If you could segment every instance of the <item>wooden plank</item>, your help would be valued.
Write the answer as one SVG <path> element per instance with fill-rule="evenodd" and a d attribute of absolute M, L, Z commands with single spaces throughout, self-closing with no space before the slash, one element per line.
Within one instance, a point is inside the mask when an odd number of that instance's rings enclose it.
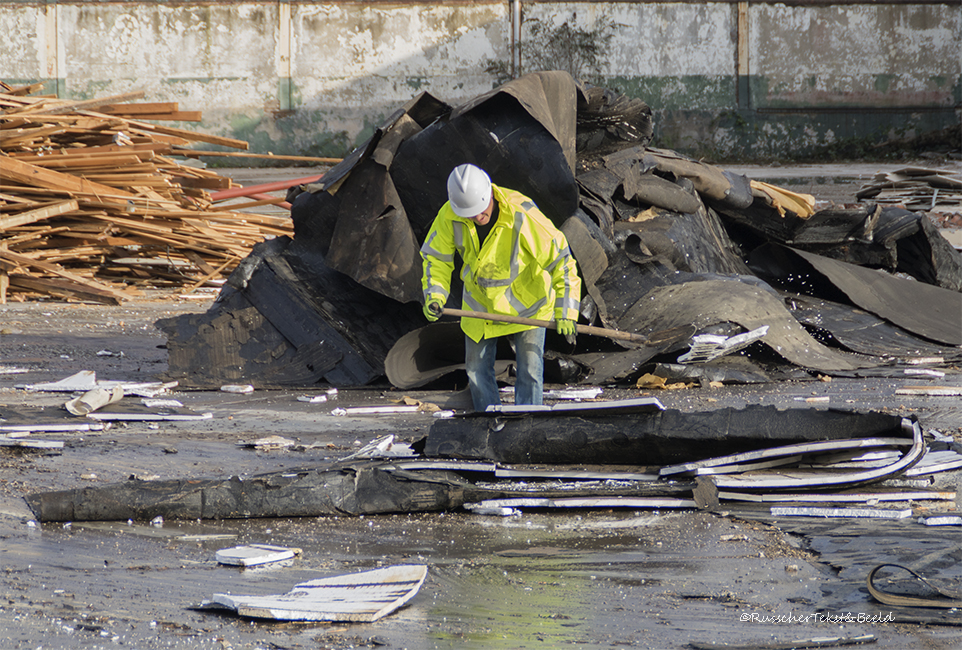
<path fill-rule="evenodd" d="M 7 293 L 9 286 L 9 276 L 8 271 L 5 265 L 0 265 L 0 304 L 6 304 L 7 300 Z M 7 242 L 0 242 L 0 252 L 7 250 Z"/>
<path fill-rule="evenodd" d="M 186 292 L 189 293 L 204 285 L 216 276 L 222 274 L 225 269 L 231 264 L 231 260 L 228 260 L 215 269 L 213 269 L 204 262 L 204 267 L 211 270 L 209 272 L 205 272 L 205 275 L 201 278 L 187 287 Z"/>
<path fill-rule="evenodd" d="M 211 157 L 226 157 L 249 158 L 269 159 L 290 161 L 313 162 L 324 164 L 336 164 L 341 162 L 343 158 L 314 157 L 306 156 L 283 155 L 252 153 L 228 152 L 216 152 L 182 149 L 176 149 L 171 153 L 178 155 L 194 158 Z"/>
<path fill-rule="evenodd" d="M 178 112 L 179 106 L 177 102 L 137 102 L 139 103 L 119 104 L 106 104 L 99 107 L 100 112 L 111 114 L 137 115 L 144 114 L 154 114 Z"/>
<path fill-rule="evenodd" d="M 133 153 L 139 156 L 145 156 L 153 154 L 154 157 L 167 153 L 172 150 L 171 146 L 165 143 L 136 143 L 123 145 L 114 144 L 108 145 L 85 146 L 70 148 L 63 147 L 57 150 L 56 155 L 67 157 L 94 157 L 121 153 L 128 154 Z M 27 162 L 46 157 L 24 152 L 10 154 L 15 158 Z"/>
<path fill-rule="evenodd" d="M 149 132 L 153 132 L 164 135 L 182 138 L 188 141 L 195 141 L 222 146 L 245 150 L 249 148 L 249 143 L 245 141 L 195 132 L 188 130 L 131 121 L 129 123 Z"/>
<path fill-rule="evenodd" d="M 67 227 L 54 228 L 49 226 L 45 226 L 32 229 L 26 233 L 4 237 L 4 242 L 9 246 L 20 244 L 46 236 L 50 234 L 67 230 Z"/>
<path fill-rule="evenodd" d="M 87 283 L 77 283 L 64 279 L 51 279 L 17 275 L 9 275 L 10 287 L 33 291 L 38 293 L 90 301 L 113 305 L 122 304 L 122 300 L 129 299 L 129 296 L 118 297 L 112 293 L 101 290 Z"/>
<path fill-rule="evenodd" d="M 125 300 L 130 297 L 120 292 L 95 282 L 90 281 L 57 265 L 38 260 L 34 258 L 9 251 L 0 250 L 0 258 L 28 268 L 36 268 L 53 274 L 77 284 L 86 290 L 100 294 L 113 296 L 119 300 Z"/>
<path fill-rule="evenodd" d="M 219 272 L 224 268 L 216 269 L 211 266 L 195 251 L 188 250 L 184 252 L 185 257 L 204 273 L 211 276 Z"/>
<path fill-rule="evenodd" d="M 231 183 L 230 179 L 224 178 L 181 178 L 180 182 L 182 186 L 186 187 L 202 189 L 225 189 L 230 187 Z"/>
<path fill-rule="evenodd" d="M 102 195 L 114 197 L 134 198 L 134 194 L 115 188 L 85 180 L 74 176 L 46 169 L 3 156 L 0 160 L 0 183 L 8 179 L 12 179 L 26 184 L 50 189 L 82 192 L 97 196 Z"/>
<path fill-rule="evenodd" d="M 235 258 L 238 262 L 249 254 L 250 250 L 249 246 L 232 245 L 231 242 L 225 242 L 223 236 L 208 242 L 217 248 L 206 247 L 198 243 L 200 240 L 195 236 L 172 236 L 164 237 L 151 232 L 140 232 L 134 224 L 126 229 L 151 242 L 156 242 L 162 245 L 170 245 L 179 247 L 183 249 L 194 250 L 200 253 L 220 258 Z M 109 222 L 114 220 L 109 217 L 105 217 Z"/>
<path fill-rule="evenodd" d="M 136 119 L 147 120 L 157 120 L 202 122 L 202 111 L 179 111 L 171 113 L 145 114 L 138 114 Z"/>
<path fill-rule="evenodd" d="M 130 132 L 132 136 L 138 135 L 147 138 L 152 141 L 165 143 L 171 146 L 185 146 L 191 144 L 192 140 L 171 134 L 157 133 L 151 131 L 148 127 L 154 126 L 147 124 L 142 124 L 142 128 L 131 127 Z"/>
<path fill-rule="evenodd" d="M 57 203 L 18 214 L 4 217 L 0 217 L 0 231 L 6 230 L 12 227 L 21 226 L 36 222 L 41 220 L 75 211 L 80 208 L 77 200 L 70 200 Z"/>
<path fill-rule="evenodd" d="M 26 95 L 30 95 L 43 88 L 44 84 L 43 82 L 39 82 L 33 84 L 6 89 L 4 94 L 16 96 Z"/>
<path fill-rule="evenodd" d="M 215 209 L 226 212 L 233 211 L 237 211 L 265 205 L 275 205 L 281 203 L 285 203 L 286 199 L 282 197 L 267 199 L 258 201 L 254 201 L 230 205 L 223 205 L 215 208 Z"/>
<path fill-rule="evenodd" d="M 65 128 L 60 125 L 25 129 L 19 129 L 14 134 L 5 134 L 3 140 L 3 148 L 11 148 L 16 146 L 23 142 L 31 140 L 44 139 L 52 135 L 66 132 Z"/>
<path fill-rule="evenodd" d="M 0 193 L 0 201 L 13 205 L 8 205 L 0 206 L 0 209 L 20 209 L 20 207 L 36 203 L 36 202 L 23 197 L 4 193 Z M 20 203 L 20 206 L 16 205 Z"/>
<path fill-rule="evenodd" d="M 60 102 L 46 109 L 42 108 L 38 110 L 47 114 L 56 114 L 93 108 L 143 98 L 146 91 L 135 91 L 112 96 L 72 102 Z"/>
<path fill-rule="evenodd" d="M 126 154 L 113 153 L 108 155 L 88 156 L 67 156 L 63 155 L 45 156 L 34 156 L 28 161 L 22 158 L 17 160 L 49 169 L 79 169 L 87 168 L 94 169 L 113 166 L 121 166 L 125 169 L 145 163 L 141 155 L 153 157 L 152 151 L 141 154 L 134 153 Z M 154 169 L 154 165 L 150 165 L 148 169 Z"/>

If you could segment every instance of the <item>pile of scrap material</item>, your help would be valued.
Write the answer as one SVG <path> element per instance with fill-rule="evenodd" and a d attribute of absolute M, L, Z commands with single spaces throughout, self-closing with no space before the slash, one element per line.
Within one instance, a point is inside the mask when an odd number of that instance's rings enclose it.
<path fill-rule="evenodd" d="M 135 296 L 141 288 L 195 288 L 210 283 L 219 284 L 263 239 L 290 233 L 290 219 L 240 212 L 212 202 L 208 191 L 232 187 L 230 179 L 173 157 L 180 148 L 198 142 L 247 149 L 245 142 L 149 123 L 142 120 L 200 120 L 199 113 L 180 111 L 176 104 L 126 103 L 144 93 L 73 102 L 49 97 L 36 97 L 7 88 L 0 100 L 0 299 L 45 296 L 116 304 Z"/>
<path fill-rule="evenodd" d="M 899 205 L 909 210 L 917 211 L 962 213 L 962 180 L 959 175 L 943 170 L 913 167 L 909 167 L 894 171 L 877 173 L 872 181 L 864 185 L 855 196 L 861 201 L 870 201 L 880 204 Z"/>
<path fill-rule="evenodd" d="M 426 324 L 421 311 L 421 243 L 446 196 L 446 177 L 454 166 L 470 161 L 488 171 L 495 183 L 525 193 L 565 233 L 582 277 L 581 323 L 650 336 L 658 345 L 639 345 L 580 335 L 575 347 L 548 331 L 545 378 L 549 383 L 632 384 L 644 375 L 670 367 L 693 382 L 763 382 L 784 378 L 900 372 L 905 365 L 954 363 L 962 354 L 958 317 L 962 310 L 962 258 L 925 215 L 882 203 L 815 211 L 816 198 L 763 183 L 652 145 L 651 111 L 639 101 L 619 101 L 610 90 L 580 85 L 565 72 L 530 73 L 454 108 L 425 92 L 398 109 L 367 141 L 317 182 L 290 191 L 294 236 L 261 244 L 231 277 L 211 311 L 158 322 L 168 337 L 170 376 L 184 385 L 202 387 L 243 381 L 260 387 L 322 383 L 359 386 L 386 376 L 397 388 L 464 384 L 463 338 L 455 321 Z M 703 354 L 685 356 L 694 341 L 654 335 L 686 328 L 718 342 L 756 330 L 765 334 L 745 347 L 720 345 L 738 353 L 707 359 Z M 510 383 L 512 352 L 507 345 L 500 351 L 502 378 Z M 455 280 L 447 308 L 461 308 L 460 288 Z"/>
<path fill-rule="evenodd" d="M 885 413 L 750 406 L 692 413 L 664 408 L 657 399 L 639 399 L 570 405 L 565 409 L 507 408 L 512 418 L 498 413 L 466 414 L 434 422 L 424 442 L 400 457 L 384 449 L 387 435 L 329 466 L 247 477 L 154 481 L 132 480 L 111 485 L 36 493 L 26 498 L 39 521 L 227 518 L 356 515 L 438 511 L 465 508 L 490 514 L 507 514 L 500 509 L 591 508 L 690 508 L 716 506 L 721 502 L 772 503 L 774 508 L 876 505 L 874 516 L 903 516 L 905 508 L 889 509 L 889 502 L 922 501 L 944 502 L 926 514 L 956 514 L 955 492 L 922 485 L 932 476 L 962 468 L 962 448 L 949 437 L 923 433 L 918 420 Z M 909 480 L 905 485 L 884 484 L 894 479 Z"/>

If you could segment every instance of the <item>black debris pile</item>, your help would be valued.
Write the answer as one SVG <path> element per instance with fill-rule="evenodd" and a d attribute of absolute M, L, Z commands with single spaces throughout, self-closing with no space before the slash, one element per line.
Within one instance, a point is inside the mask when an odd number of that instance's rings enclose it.
<path fill-rule="evenodd" d="M 962 258 L 924 215 L 882 202 L 817 211 L 814 197 L 775 187 L 651 145 L 651 110 L 641 101 L 577 83 L 565 72 L 528 74 L 454 108 L 425 92 L 396 110 L 366 143 L 314 183 L 290 191 L 294 235 L 264 242 L 238 267 L 209 312 L 158 321 L 168 338 L 170 378 L 192 388 L 241 382 L 260 387 L 369 384 L 385 377 L 398 388 L 463 384 L 463 344 L 452 322 L 425 324 L 420 308 L 420 243 L 444 200 L 447 174 L 458 164 L 473 163 L 485 169 L 496 183 L 528 194 L 567 236 L 584 282 L 581 322 L 652 337 L 657 346 L 580 336 L 575 346 L 548 333 L 545 381 L 571 384 L 632 383 L 653 369 L 679 366 L 690 379 L 729 382 L 759 382 L 827 374 L 886 374 L 910 364 L 946 365 L 962 360 Z M 764 333 L 734 354 L 696 355 L 697 361 L 677 362 L 697 344 L 723 341 L 755 331 Z M 680 340 L 655 334 L 686 326 L 697 334 Z M 506 347 L 501 377 L 510 383 L 511 353 Z M 459 308 L 459 287 L 453 286 L 450 307 Z"/>

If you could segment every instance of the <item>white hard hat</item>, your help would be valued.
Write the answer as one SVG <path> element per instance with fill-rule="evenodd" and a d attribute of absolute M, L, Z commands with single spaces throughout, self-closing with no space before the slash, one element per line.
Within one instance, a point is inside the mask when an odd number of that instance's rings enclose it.
<path fill-rule="evenodd" d="M 453 211 L 460 217 L 472 218 L 483 212 L 489 205 L 492 194 L 490 177 L 482 170 L 473 164 L 462 164 L 455 168 L 448 177 L 447 185 L 448 197 Z"/>

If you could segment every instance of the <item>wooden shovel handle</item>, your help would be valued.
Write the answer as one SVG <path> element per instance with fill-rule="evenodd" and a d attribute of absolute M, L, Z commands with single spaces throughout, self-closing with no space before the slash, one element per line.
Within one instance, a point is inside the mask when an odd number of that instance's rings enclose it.
<path fill-rule="evenodd" d="M 665 340 L 669 338 L 686 338 L 694 332 L 694 328 L 686 327 L 669 330 L 652 337 L 647 337 L 639 334 L 579 324 L 575 324 L 578 333 L 638 343 L 647 344 L 654 340 Z M 441 313 L 445 315 L 474 318 L 485 320 L 504 322 L 555 329 L 556 322 L 512 316 L 456 309 L 443 308 Z M 662 336 L 670 332 L 671 336 Z M 691 332 L 686 334 L 690 328 Z"/>

